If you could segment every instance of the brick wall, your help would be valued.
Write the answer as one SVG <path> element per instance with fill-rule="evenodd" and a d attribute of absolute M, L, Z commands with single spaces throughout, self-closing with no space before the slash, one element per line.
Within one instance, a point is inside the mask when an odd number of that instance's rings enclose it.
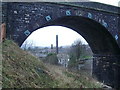
<path fill-rule="evenodd" d="M 6 27 L 5 23 L 4 23 L 0 25 L 0 43 L 4 41 L 6 37 Z"/>

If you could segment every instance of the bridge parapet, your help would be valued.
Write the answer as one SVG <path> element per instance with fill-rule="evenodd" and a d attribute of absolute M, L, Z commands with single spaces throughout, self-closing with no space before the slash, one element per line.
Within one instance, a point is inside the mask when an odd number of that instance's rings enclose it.
<path fill-rule="evenodd" d="M 85 8 L 90 9 L 101 11 L 111 13 L 120 14 L 120 7 L 118 7 L 110 5 L 100 3 L 96 2 L 59 2 L 58 4 L 70 5 L 73 6 Z"/>
<path fill-rule="evenodd" d="M 76 16 L 85 17 L 96 21 L 105 27 L 111 34 L 116 40 L 120 48 L 120 29 L 119 31 L 120 26 L 118 25 L 118 21 L 120 20 L 119 16 L 117 12 L 119 8 L 110 6 L 109 10 L 103 11 L 104 8 L 101 9 L 100 7 L 101 7 L 104 5 L 100 4 L 100 5 L 97 4 L 93 6 L 97 6 L 95 8 L 91 6 L 95 3 L 84 2 L 86 3 L 81 2 L 77 4 L 81 4 L 78 6 L 74 6 L 78 3 L 70 4 L 55 3 L 35 2 L 27 3 L 23 2 L 17 3 L 5 3 L 5 2 L 1 5 L 3 5 L 2 20 L 4 22 L 6 22 L 7 28 L 7 37 L 10 37 L 16 41 L 20 42 L 17 44 L 21 45 L 23 42 L 32 32 L 41 27 L 47 23 L 48 23 L 55 20 L 56 19 L 67 16 Z M 21 35 L 25 37 L 22 38 L 22 40 L 18 40 Z M 106 6 L 103 7 L 107 7 L 107 4 Z M 96 8 L 98 6 L 100 6 L 97 8 Z M 99 11 L 98 8 L 100 8 Z M 111 12 L 113 10 L 115 11 Z M 110 8 L 111 10 L 110 12 Z"/>

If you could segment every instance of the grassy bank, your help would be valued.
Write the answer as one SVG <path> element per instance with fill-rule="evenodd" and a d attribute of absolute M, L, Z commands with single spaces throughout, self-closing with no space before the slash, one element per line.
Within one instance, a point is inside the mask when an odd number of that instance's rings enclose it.
<path fill-rule="evenodd" d="M 87 88 L 99 88 L 101 87 L 99 83 L 98 85 L 94 80 L 91 81 L 90 79 L 83 75 L 84 76 L 79 75 L 79 76 L 76 74 L 66 70 L 66 69 L 60 66 L 52 65 L 44 63 L 37 58 L 28 53 L 29 52 L 24 51 L 18 47 L 18 45 L 14 43 L 14 42 L 10 40 L 7 40 L 3 42 L 2 47 L 2 79 L 3 84 L 2 87 L 5 88 L 80 88 L 81 86 Z"/>
<path fill-rule="evenodd" d="M 45 68 L 43 63 L 37 58 L 22 50 L 13 42 L 9 40 L 7 40 L 3 43 L 2 47 L 3 45 L 2 52 L 3 58 L 2 62 L 3 68 L 2 74 L 3 78 L 3 88 L 23 88 L 27 87 L 38 88 L 57 87 L 57 82 L 54 80 L 52 78 L 47 72 L 48 72 L 46 68 Z"/>

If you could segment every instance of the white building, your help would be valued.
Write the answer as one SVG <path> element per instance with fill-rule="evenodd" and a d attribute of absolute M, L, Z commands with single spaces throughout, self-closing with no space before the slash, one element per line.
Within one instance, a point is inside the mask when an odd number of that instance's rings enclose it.
<path fill-rule="evenodd" d="M 69 55 L 67 54 L 58 54 L 57 56 L 58 60 L 58 64 L 60 64 L 65 67 L 68 67 Z"/>

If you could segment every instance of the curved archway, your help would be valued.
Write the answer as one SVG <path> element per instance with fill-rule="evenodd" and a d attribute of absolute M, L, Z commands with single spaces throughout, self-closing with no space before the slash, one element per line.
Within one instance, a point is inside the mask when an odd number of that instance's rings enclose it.
<path fill-rule="evenodd" d="M 119 61 L 120 49 L 116 41 L 104 26 L 103 26 L 99 23 L 95 21 L 88 18 L 76 16 L 67 16 L 55 20 L 44 25 L 42 27 L 46 26 L 57 25 L 66 27 L 70 28 L 74 30 L 86 39 L 86 40 L 89 44 L 91 48 L 95 58 L 93 62 L 93 73 L 100 81 L 105 83 L 115 88 L 117 88 L 119 87 L 119 83 L 120 77 L 119 79 L 120 73 L 118 73 L 119 69 L 119 65 L 118 67 Z M 116 63 L 116 65 L 112 65 L 115 63 Z M 109 62 L 109 64 L 106 63 Z"/>
<path fill-rule="evenodd" d="M 108 55 L 115 54 L 120 54 L 120 50 L 119 52 L 120 49 L 115 40 L 112 36 L 107 30 L 105 27 L 104 27 L 99 23 L 95 21 L 84 17 L 74 16 L 65 16 L 67 17 L 60 18 L 48 23 L 42 26 L 42 27 L 46 26 L 57 25 L 66 27 L 70 28 L 74 30 L 78 33 L 84 37 L 89 44 L 94 54 L 104 54 Z"/>
<path fill-rule="evenodd" d="M 55 36 L 58 35 L 59 37 L 59 44 L 60 48 L 62 46 L 71 46 L 75 41 L 80 40 L 81 40 L 81 43 L 85 45 L 88 45 L 87 41 L 79 34 L 75 31 L 69 28 L 61 26 L 46 26 L 48 27 L 44 27 L 32 32 L 26 40 L 25 40 L 21 46 L 22 47 L 24 47 L 24 43 L 25 44 L 29 42 L 32 42 L 34 47 L 36 46 L 37 48 L 37 46 L 40 47 L 38 46 L 45 47 L 50 47 L 52 43 L 55 47 L 56 43 Z"/>
<path fill-rule="evenodd" d="M 67 27 L 72 29 L 78 33 L 84 38 L 86 39 L 86 40 L 89 44 L 91 48 L 93 53 L 97 55 L 101 55 L 98 61 L 96 60 L 94 63 L 93 68 L 94 73 L 98 76 L 99 80 L 104 81 L 108 84 L 114 86 L 112 87 L 116 87 L 120 86 L 118 85 L 120 78 L 118 78 L 120 74 L 118 73 L 119 67 L 120 66 L 115 65 L 114 67 L 113 63 L 119 62 L 120 49 L 117 43 L 110 33 L 108 32 L 106 28 L 99 23 L 95 21 L 88 18 L 77 16 L 64 16 L 66 17 L 59 18 L 53 21 L 49 21 L 49 22 L 45 24 L 38 28 L 40 28 L 48 26 L 62 26 Z M 107 62 L 109 62 L 109 66 L 104 68 L 106 68 L 106 71 L 105 71 L 103 66 L 106 65 Z M 20 38 L 18 39 L 21 40 L 21 45 L 23 41 L 24 42 L 25 38 L 24 40 Z M 102 56 L 103 54 L 103 57 L 101 57 Z M 35 31 L 34 29 L 33 31 Z"/>
<path fill-rule="evenodd" d="M 110 55 L 114 54 L 119 55 L 120 53 L 120 49 L 117 43 L 110 33 L 108 32 L 106 28 L 99 23 L 91 19 L 83 17 L 77 16 L 66 16 L 61 18 L 60 18 L 53 21 L 51 21 L 40 27 L 36 29 L 36 30 L 43 27 L 50 26 L 62 26 L 67 27 L 72 29 L 78 33 L 86 39 L 86 40 L 89 44 L 94 54 L 101 54 Z M 20 41 L 20 45 L 22 45 L 22 44 L 27 37 L 25 38 L 21 37 L 23 38 L 18 38 L 18 41 Z M 33 31 L 35 31 L 34 29 Z"/>

